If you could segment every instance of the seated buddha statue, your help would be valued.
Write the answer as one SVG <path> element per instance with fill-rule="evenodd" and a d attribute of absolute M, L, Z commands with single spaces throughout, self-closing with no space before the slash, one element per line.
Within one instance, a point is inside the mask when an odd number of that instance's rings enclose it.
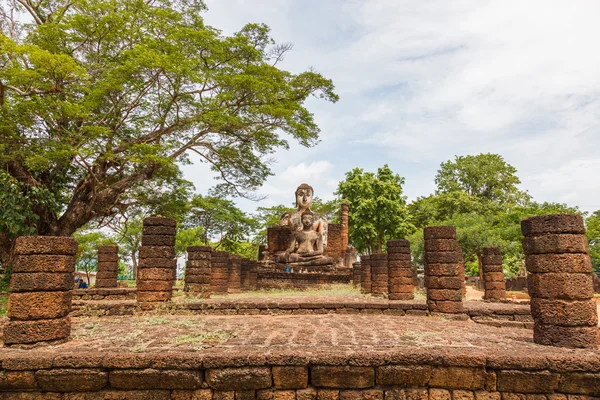
<path fill-rule="evenodd" d="M 310 210 L 312 203 L 314 191 L 312 187 L 306 184 L 301 184 L 296 191 L 296 197 L 297 211 L 287 212 L 281 218 L 280 225 L 285 226 L 289 226 L 291 230 L 290 240 L 288 249 L 276 255 L 279 262 L 301 266 L 316 266 L 333 265 L 333 258 L 323 255 L 327 242 L 327 219 L 323 216 Z"/>

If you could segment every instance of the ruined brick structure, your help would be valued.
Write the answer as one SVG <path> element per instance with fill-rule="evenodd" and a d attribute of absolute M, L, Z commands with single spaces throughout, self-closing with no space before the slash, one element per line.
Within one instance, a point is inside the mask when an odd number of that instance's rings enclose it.
<path fill-rule="evenodd" d="M 228 261 L 228 274 L 227 293 L 241 293 L 241 273 L 242 257 L 236 254 L 230 254 Z"/>
<path fill-rule="evenodd" d="M 521 228 L 524 236 L 523 247 L 526 257 L 526 266 L 528 274 L 528 288 L 531 299 L 531 312 L 534 319 L 534 343 L 564 347 L 596 348 L 600 343 L 596 305 L 593 299 L 592 267 L 588 252 L 588 243 L 585 233 L 583 217 L 573 214 L 558 214 L 532 217 L 522 221 Z"/>
<path fill-rule="evenodd" d="M 277 252 L 285 251 L 289 247 L 291 238 L 291 229 L 287 226 L 272 226 L 267 229 L 267 234 L 268 248 L 269 254 L 273 254 Z"/>
<path fill-rule="evenodd" d="M 462 247 L 459 246 L 459 251 L 461 255 L 461 258 L 459 264 L 459 277 L 461 280 L 461 292 L 463 297 L 465 297 L 467 292 L 466 287 L 466 277 L 465 266 Z"/>
<path fill-rule="evenodd" d="M 502 266 L 502 256 L 500 247 L 491 246 L 482 248 L 482 265 L 484 284 L 484 300 L 506 300 L 506 288 Z"/>
<path fill-rule="evenodd" d="M 229 275 L 229 253 L 225 251 L 213 251 L 211 257 L 211 293 L 216 294 L 227 294 Z"/>
<path fill-rule="evenodd" d="M 344 260 L 345 254 L 345 248 L 343 246 L 342 232 L 342 228 L 341 224 L 328 224 L 327 246 L 325 250 L 324 255 L 328 256 L 333 258 L 336 264 L 340 264 L 340 260 Z"/>
<path fill-rule="evenodd" d="M 267 250 L 267 246 L 265 245 L 259 245 L 258 250 L 258 261 L 263 261 L 265 258 L 265 253 Z"/>
<path fill-rule="evenodd" d="M 188 258 L 186 265 L 184 291 L 193 295 L 205 298 L 209 298 L 211 293 L 211 256 L 212 250 L 210 246 L 190 246 L 187 248 Z"/>
<path fill-rule="evenodd" d="M 361 255 L 361 293 L 366 294 L 371 293 L 371 255 Z"/>
<path fill-rule="evenodd" d="M 425 286 L 427 290 L 427 302 L 430 312 L 449 313 L 463 313 L 462 292 L 462 284 L 459 275 L 459 265 L 462 260 L 462 256 L 456 238 L 456 228 L 452 226 L 432 226 L 424 228 L 425 252 Z"/>
<path fill-rule="evenodd" d="M 414 298 L 414 287 L 413 272 L 411 262 L 410 245 L 407 240 L 391 240 L 387 242 L 388 255 L 388 298 L 391 300 L 409 300 Z"/>
<path fill-rule="evenodd" d="M 250 260 L 249 281 L 249 289 L 252 290 L 256 290 L 258 286 L 257 283 L 258 265 L 258 261 L 252 260 Z"/>
<path fill-rule="evenodd" d="M 67 340 L 71 331 L 71 321 L 68 315 L 71 310 L 73 284 L 73 275 L 75 268 L 75 256 L 78 246 L 76 239 L 61 237 L 39 236 L 24 236 L 17 238 L 15 248 L 16 259 L 10 284 L 10 292 L 8 306 L 8 314 L 9 320 L 4 327 L 3 340 L 5 345 L 29 344 Z"/>
<path fill-rule="evenodd" d="M 242 291 L 248 291 L 250 288 L 250 276 L 251 260 L 247 258 L 242 258 L 241 265 L 241 273 L 240 277 L 241 281 L 240 283 L 240 287 Z"/>
<path fill-rule="evenodd" d="M 361 263 L 359 262 L 355 262 L 352 267 L 353 275 L 352 280 L 354 288 L 355 287 L 360 287 L 361 283 Z"/>
<path fill-rule="evenodd" d="M 371 255 L 371 294 L 375 296 L 381 296 L 385 297 L 388 293 L 388 271 L 387 254 L 383 253 L 379 254 L 375 254 Z"/>
<path fill-rule="evenodd" d="M 148 217 L 143 220 L 142 244 L 139 248 L 139 259 L 137 290 L 137 302 L 159 302 L 170 301 L 172 297 L 173 286 L 176 278 L 176 262 L 174 246 L 175 240 L 176 221 L 174 219 L 161 217 Z"/>
<path fill-rule="evenodd" d="M 349 204 L 345 202 L 341 204 L 340 227 L 341 225 L 341 246 L 343 250 L 348 249 L 348 244 L 349 224 L 348 220 L 349 208 Z"/>
<path fill-rule="evenodd" d="M 118 245 L 105 245 L 98 247 L 98 257 L 95 287 L 100 288 L 116 288 L 118 285 L 117 281 L 118 275 Z"/>

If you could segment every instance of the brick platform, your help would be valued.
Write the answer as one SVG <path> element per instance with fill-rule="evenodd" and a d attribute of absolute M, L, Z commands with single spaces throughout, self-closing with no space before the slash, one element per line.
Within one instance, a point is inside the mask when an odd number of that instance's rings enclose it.
<path fill-rule="evenodd" d="M 132 287 L 128 288 L 101 288 L 79 289 L 73 290 L 73 301 L 80 300 L 104 300 L 108 301 L 121 300 L 135 300 L 137 291 L 136 287 Z"/>

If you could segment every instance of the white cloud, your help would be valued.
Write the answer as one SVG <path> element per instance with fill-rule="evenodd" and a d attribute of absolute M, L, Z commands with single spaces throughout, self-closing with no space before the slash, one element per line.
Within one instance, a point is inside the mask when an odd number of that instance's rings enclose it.
<path fill-rule="evenodd" d="M 500 154 L 519 171 L 523 185 L 538 201 L 563 201 L 591 210 L 600 209 L 600 187 L 592 182 L 597 175 L 600 143 L 600 53 L 596 51 L 600 28 L 600 1 L 491 0 L 431 1 L 394 0 L 350 1 L 339 0 L 298 2 L 277 0 L 241 1 L 213 1 L 208 1 L 207 23 L 230 33 L 240 28 L 247 22 L 266 22 L 277 41 L 293 42 L 296 47 L 281 66 L 297 73 L 312 66 L 334 81 L 342 100 L 335 106 L 311 99 L 308 105 L 322 129 L 322 143 L 310 150 L 292 144 L 290 152 L 276 152 L 275 174 L 260 192 L 272 196 L 266 201 L 292 202 L 294 188 L 303 181 L 313 185 L 321 197 L 330 194 L 345 172 L 356 166 L 372 170 L 386 163 L 406 178 L 406 191 L 410 198 L 428 194 L 433 188 L 433 177 L 439 164 L 458 155 L 492 152 Z"/>

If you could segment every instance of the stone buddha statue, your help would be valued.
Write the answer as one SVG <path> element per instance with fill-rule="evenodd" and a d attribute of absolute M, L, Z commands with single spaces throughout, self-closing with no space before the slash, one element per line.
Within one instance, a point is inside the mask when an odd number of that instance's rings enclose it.
<path fill-rule="evenodd" d="M 327 229 L 328 223 L 326 218 L 318 213 L 313 212 L 310 208 L 312 205 L 314 192 L 312 187 L 307 184 L 302 184 L 295 190 L 297 210 L 285 213 L 281 218 L 280 223 L 281 226 L 289 226 L 291 230 L 290 242 L 287 250 L 277 255 L 278 261 L 300 266 L 320 266 L 333 264 L 333 258 L 322 255 L 327 245 Z"/>

